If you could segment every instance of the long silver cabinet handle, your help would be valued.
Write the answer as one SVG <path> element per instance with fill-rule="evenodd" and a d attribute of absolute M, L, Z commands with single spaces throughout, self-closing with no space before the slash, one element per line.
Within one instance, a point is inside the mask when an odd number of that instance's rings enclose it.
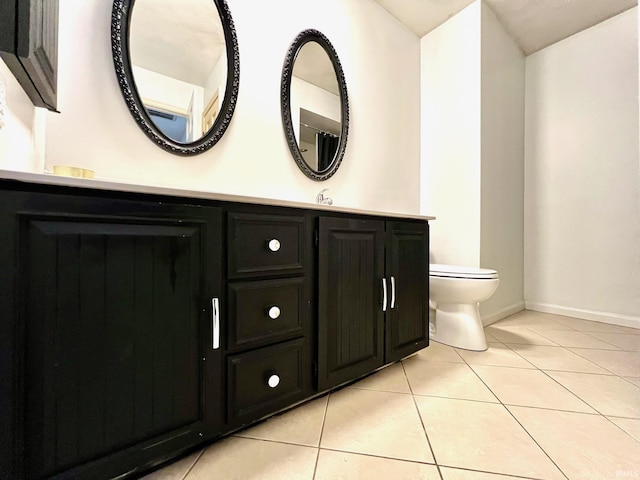
<path fill-rule="evenodd" d="M 390 309 L 395 309 L 396 297 L 395 279 L 392 275 L 390 279 L 391 281 L 391 300 Z"/>
<path fill-rule="evenodd" d="M 212 300 L 212 328 L 213 332 L 212 339 L 212 349 L 218 349 L 220 345 L 220 326 L 219 303 L 219 299 L 215 297 Z"/>
<path fill-rule="evenodd" d="M 387 306 L 387 290 L 386 279 L 382 278 L 383 298 L 382 312 L 386 312 Z"/>

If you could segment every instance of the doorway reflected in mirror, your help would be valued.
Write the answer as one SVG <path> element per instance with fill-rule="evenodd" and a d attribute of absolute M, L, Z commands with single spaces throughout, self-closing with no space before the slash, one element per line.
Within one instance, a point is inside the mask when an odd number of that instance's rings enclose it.
<path fill-rule="evenodd" d="M 348 131 L 348 101 L 346 84 L 340 63 L 333 47 L 327 38 L 316 30 L 305 30 L 298 35 L 290 47 L 283 66 L 281 108 L 284 129 L 292 156 L 303 173 L 313 180 L 326 180 L 335 173 L 344 156 Z"/>

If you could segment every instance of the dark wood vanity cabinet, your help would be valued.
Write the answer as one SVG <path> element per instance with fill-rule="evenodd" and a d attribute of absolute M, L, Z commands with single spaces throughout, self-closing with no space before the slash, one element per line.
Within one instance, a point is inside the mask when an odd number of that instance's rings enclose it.
<path fill-rule="evenodd" d="M 319 221 L 318 262 L 318 390 L 325 390 L 368 373 L 384 364 L 384 313 L 382 309 L 381 283 L 384 277 L 385 239 L 385 225 L 383 220 L 353 220 L 345 218 L 320 217 Z"/>
<path fill-rule="evenodd" d="M 388 295 L 385 328 L 385 363 L 397 361 L 429 345 L 429 340 L 429 225 L 425 222 L 386 221 L 386 278 L 391 291 Z"/>
<path fill-rule="evenodd" d="M 159 202 L 122 200 L 118 196 L 68 195 L 0 190 L 0 232 L 3 245 L 0 254 L 2 308 L 0 312 L 2 364 L 0 368 L 2 427 L 0 431 L 0 478 L 109 478 L 145 469 L 222 432 L 222 353 L 212 348 L 212 299 L 221 293 L 222 226 L 220 209 Z"/>
<path fill-rule="evenodd" d="M 69 478 L 93 480 L 132 477 L 213 440 L 415 352 L 428 344 L 428 222 L 314 210 L 41 185 L 0 179 L 0 478 L 22 479 Z"/>
<path fill-rule="evenodd" d="M 58 14 L 59 0 L 2 0 L 0 4 L 0 55 L 20 84 L 34 105 L 56 111 L 57 105 Z"/>
<path fill-rule="evenodd" d="M 325 390 L 368 373 L 385 364 L 398 360 L 428 345 L 428 251 L 429 247 L 428 224 L 424 222 L 393 221 L 320 217 L 319 222 L 318 311 L 318 390 Z"/>
<path fill-rule="evenodd" d="M 312 394 L 311 304 L 310 277 L 312 267 L 309 223 L 304 212 L 287 209 L 248 209 L 229 211 L 228 216 L 228 291 L 229 319 L 227 337 L 227 386 L 226 419 L 228 428 L 236 428 L 286 407 Z"/>

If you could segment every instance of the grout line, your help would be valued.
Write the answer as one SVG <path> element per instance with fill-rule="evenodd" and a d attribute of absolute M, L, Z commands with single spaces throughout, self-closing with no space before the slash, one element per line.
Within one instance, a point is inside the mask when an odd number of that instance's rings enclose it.
<path fill-rule="evenodd" d="M 633 336 L 640 336 L 637 334 L 618 333 L 612 332 L 583 332 L 587 335 L 601 342 L 603 342 L 613 346 L 621 350 L 621 351 L 625 351 L 633 353 L 638 353 L 638 351 L 628 350 L 617 345 L 611 342 L 594 336 L 593 334 L 601 333 L 608 334 L 626 335 Z"/>
<path fill-rule="evenodd" d="M 314 467 L 312 479 L 315 479 L 316 474 L 318 465 L 321 448 L 322 439 L 324 432 L 324 430 L 329 403 L 332 393 L 331 391 L 327 396 L 324 411 L 321 428 L 320 432 L 320 436 L 318 440 L 316 460 Z"/>
<path fill-rule="evenodd" d="M 187 470 L 181 480 L 185 480 L 190 473 L 192 471 L 196 464 L 201 458 L 204 454 L 208 447 L 207 448 L 203 448 L 192 464 Z"/>
<path fill-rule="evenodd" d="M 433 462 L 422 461 L 418 460 L 410 460 L 410 459 L 387 456 L 378 454 L 357 452 L 356 451 L 342 450 L 335 448 L 321 448 L 320 450 L 343 453 L 360 456 L 396 461 L 418 464 L 422 465 L 437 466 L 437 464 Z"/>
<path fill-rule="evenodd" d="M 622 377 L 610 369 L 602 365 L 601 365 L 586 357 L 585 357 L 578 352 L 576 352 L 572 350 L 569 349 L 572 348 L 581 348 L 579 347 L 565 347 L 568 351 L 577 355 L 583 359 L 588 361 L 603 369 L 610 373 L 610 375 L 604 374 L 600 374 L 596 373 L 593 375 L 599 375 L 610 376 L 612 375 Z M 599 350 L 607 352 L 612 352 L 615 350 L 607 350 L 597 349 Z M 582 372 L 567 372 L 570 373 L 584 373 Z M 587 349 L 590 350 L 595 350 L 593 349 Z"/>
<path fill-rule="evenodd" d="M 401 368 L 411 393 L 412 400 L 422 426 L 431 454 L 439 474 L 441 480 L 444 480 L 439 466 L 437 460 L 433 447 L 430 440 L 419 408 L 417 404 L 415 395 L 412 387 L 406 372 L 404 362 L 400 361 Z"/>
<path fill-rule="evenodd" d="M 482 470 L 463 467 L 459 467 L 450 465 L 442 465 L 442 467 L 448 468 L 470 472 L 475 473 L 484 473 L 486 474 L 503 476 L 506 478 L 512 478 L 528 480 L 548 480 L 542 477 L 537 477 L 523 476 L 516 474 L 509 474 L 486 470 Z"/>
<path fill-rule="evenodd" d="M 623 351 L 618 346 L 610 344 L 610 345 L 616 348 L 612 349 L 605 349 L 594 347 L 571 346 L 558 344 L 564 348 L 580 348 L 594 350 L 617 351 Z M 576 331 L 579 333 L 593 339 L 606 344 L 609 344 L 609 343 L 596 338 L 589 335 L 588 332 Z M 542 336 L 548 340 L 556 343 L 558 343 L 547 336 L 542 333 L 538 334 Z M 569 332 L 573 334 L 576 332 Z"/>
<path fill-rule="evenodd" d="M 470 402 L 486 404 L 495 405 L 501 403 L 497 397 L 495 401 L 484 400 L 465 398 L 458 397 L 452 396 L 437 395 L 431 394 L 421 394 L 417 393 L 412 396 L 417 397 L 425 397 L 445 399 L 453 400 L 466 401 Z"/>
<path fill-rule="evenodd" d="M 486 383 L 471 366 L 467 362 L 467 364 L 473 372 L 478 378 L 486 387 L 495 396 L 499 403 L 508 413 L 520 426 L 523 430 L 540 449 L 567 480 L 569 480 L 569 478 L 548 453 L 547 453 L 533 436 L 522 424 L 509 409 L 507 405 L 505 405 L 491 388 Z"/>

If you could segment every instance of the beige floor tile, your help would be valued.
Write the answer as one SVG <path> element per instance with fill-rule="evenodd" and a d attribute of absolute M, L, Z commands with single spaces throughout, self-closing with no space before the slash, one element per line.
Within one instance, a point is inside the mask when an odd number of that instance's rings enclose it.
<path fill-rule="evenodd" d="M 421 462 L 434 462 L 412 395 L 347 388 L 330 395 L 321 442 L 322 448 Z"/>
<path fill-rule="evenodd" d="M 640 418 L 640 388 L 621 378 L 615 376 L 565 372 L 546 372 L 553 378 L 603 415 L 637 418 Z"/>
<path fill-rule="evenodd" d="M 499 322 L 490 326 L 485 328 L 486 331 L 503 343 L 510 344 L 522 344 L 545 345 L 558 345 L 538 333 L 537 333 L 525 327 L 513 326 L 507 326 L 503 327 L 499 326 Z"/>
<path fill-rule="evenodd" d="M 501 402 L 511 405 L 515 405 L 565 410 L 578 412 L 597 413 L 575 395 L 540 371 L 507 367 L 481 366 L 472 366 L 474 370 L 488 386 Z"/>
<path fill-rule="evenodd" d="M 633 334 L 615 333 L 591 332 L 589 335 L 598 339 L 616 346 L 625 351 L 640 352 L 640 335 Z"/>
<path fill-rule="evenodd" d="M 551 410 L 534 409 L 523 407 L 508 407 L 518 420 L 569 479 L 609 479 L 620 478 L 622 472 L 635 472 L 640 475 L 640 444 L 601 416 Z"/>
<path fill-rule="evenodd" d="M 457 349 L 460 356 L 470 365 L 483 365 L 506 366 L 521 368 L 535 368 L 531 364 L 520 356 L 507 346 L 501 343 L 487 342 L 488 350 L 481 352 L 477 352 L 459 349 Z"/>
<path fill-rule="evenodd" d="M 312 480 L 317 457 L 318 449 L 309 447 L 237 437 L 231 437 L 218 442 L 209 447 L 196 463 L 187 476 L 185 480 L 208 480 L 212 479 L 239 480 L 304 480 Z"/>
<path fill-rule="evenodd" d="M 414 358 L 418 357 L 422 360 L 448 362 L 465 363 L 457 352 L 455 348 L 431 340 L 429 346 L 419 351 L 417 354 L 408 358 Z"/>
<path fill-rule="evenodd" d="M 202 449 L 186 457 L 168 465 L 165 467 L 141 478 L 144 480 L 183 480 L 187 473 L 198 459 L 202 453 Z"/>
<path fill-rule="evenodd" d="M 570 348 L 571 351 L 610 371 L 611 372 L 621 376 L 640 377 L 640 353 L 632 352 L 589 349 Z"/>
<path fill-rule="evenodd" d="M 413 462 L 348 453 L 328 450 L 321 450 L 319 456 L 314 480 L 387 480 L 391 479 L 414 480 L 441 480 L 436 466 Z"/>
<path fill-rule="evenodd" d="M 606 417 L 610 420 L 639 442 L 640 442 L 640 419 L 635 419 L 612 417 Z"/>
<path fill-rule="evenodd" d="M 619 348 L 615 346 L 597 339 L 584 332 L 572 331 L 548 330 L 540 333 L 541 335 L 559 345 L 566 347 L 587 348 L 594 349 L 615 350 L 619 350 Z"/>
<path fill-rule="evenodd" d="M 468 470 L 464 470 L 447 467 L 439 467 L 444 480 L 513 480 L 517 479 L 522 480 L 522 477 L 517 477 L 505 475 Z"/>
<path fill-rule="evenodd" d="M 551 480 L 565 478 L 520 425 L 516 422 L 503 405 L 471 401 L 429 397 L 416 397 L 416 401 L 437 461 L 439 465 L 490 472 Z"/>
<path fill-rule="evenodd" d="M 502 343 L 502 342 L 486 330 L 486 327 L 484 333 L 485 337 L 485 341 L 488 343 Z"/>
<path fill-rule="evenodd" d="M 410 393 L 411 391 L 401 363 L 397 363 L 389 366 L 353 384 L 348 388 L 356 388 L 383 391 L 401 393 Z"/>
<path fill-rule="evenodd" d="M 558 322 L 566 325 L 576 330 L 584 332 L 599 332 L 622 333 L 638 333 L 639 330 L 605 323 L 586 320 L 571 317 L 561 316 L 556 316 L 554 319 Z"/>
<path fill-rule="evenodd" d="M 533 330 L 539 328 L 561 330 L 571 330 L 571 327 L 558 322 L 553 319 L 554 315 L 547 314 L 539 312 L 525 310 L 492 324 L 501 327 L 515 326 L 526 327 Z"/>
<path fill-rule="evenodd" d="M 282 414 L 274 416 L 255 426 L 240 432 L 236 435 L 242 437 L 276 441 L 316 447 L 319 445 L 328 398 L 328 394 L 320 398 L 299 406 Z"/>
<path fill-rule="evenodd" d="M 563 347 L 555 346 L 519 345 L 511 345 L 512 349 L 536 367 L 540 369 L 547 370 L 569 371 L 587 373 L 607 374 L 611 373 L 606 370 Z"/>
<path fill-rule="evenodd" d="M 466 363 L 461 364 L 446 362 L 438 362 L 424 361 L 414 357 L 403 362 L 405 370 L 413 395 L 426 395 L 492 402 L 498 402 L 495 397 Z"/>

